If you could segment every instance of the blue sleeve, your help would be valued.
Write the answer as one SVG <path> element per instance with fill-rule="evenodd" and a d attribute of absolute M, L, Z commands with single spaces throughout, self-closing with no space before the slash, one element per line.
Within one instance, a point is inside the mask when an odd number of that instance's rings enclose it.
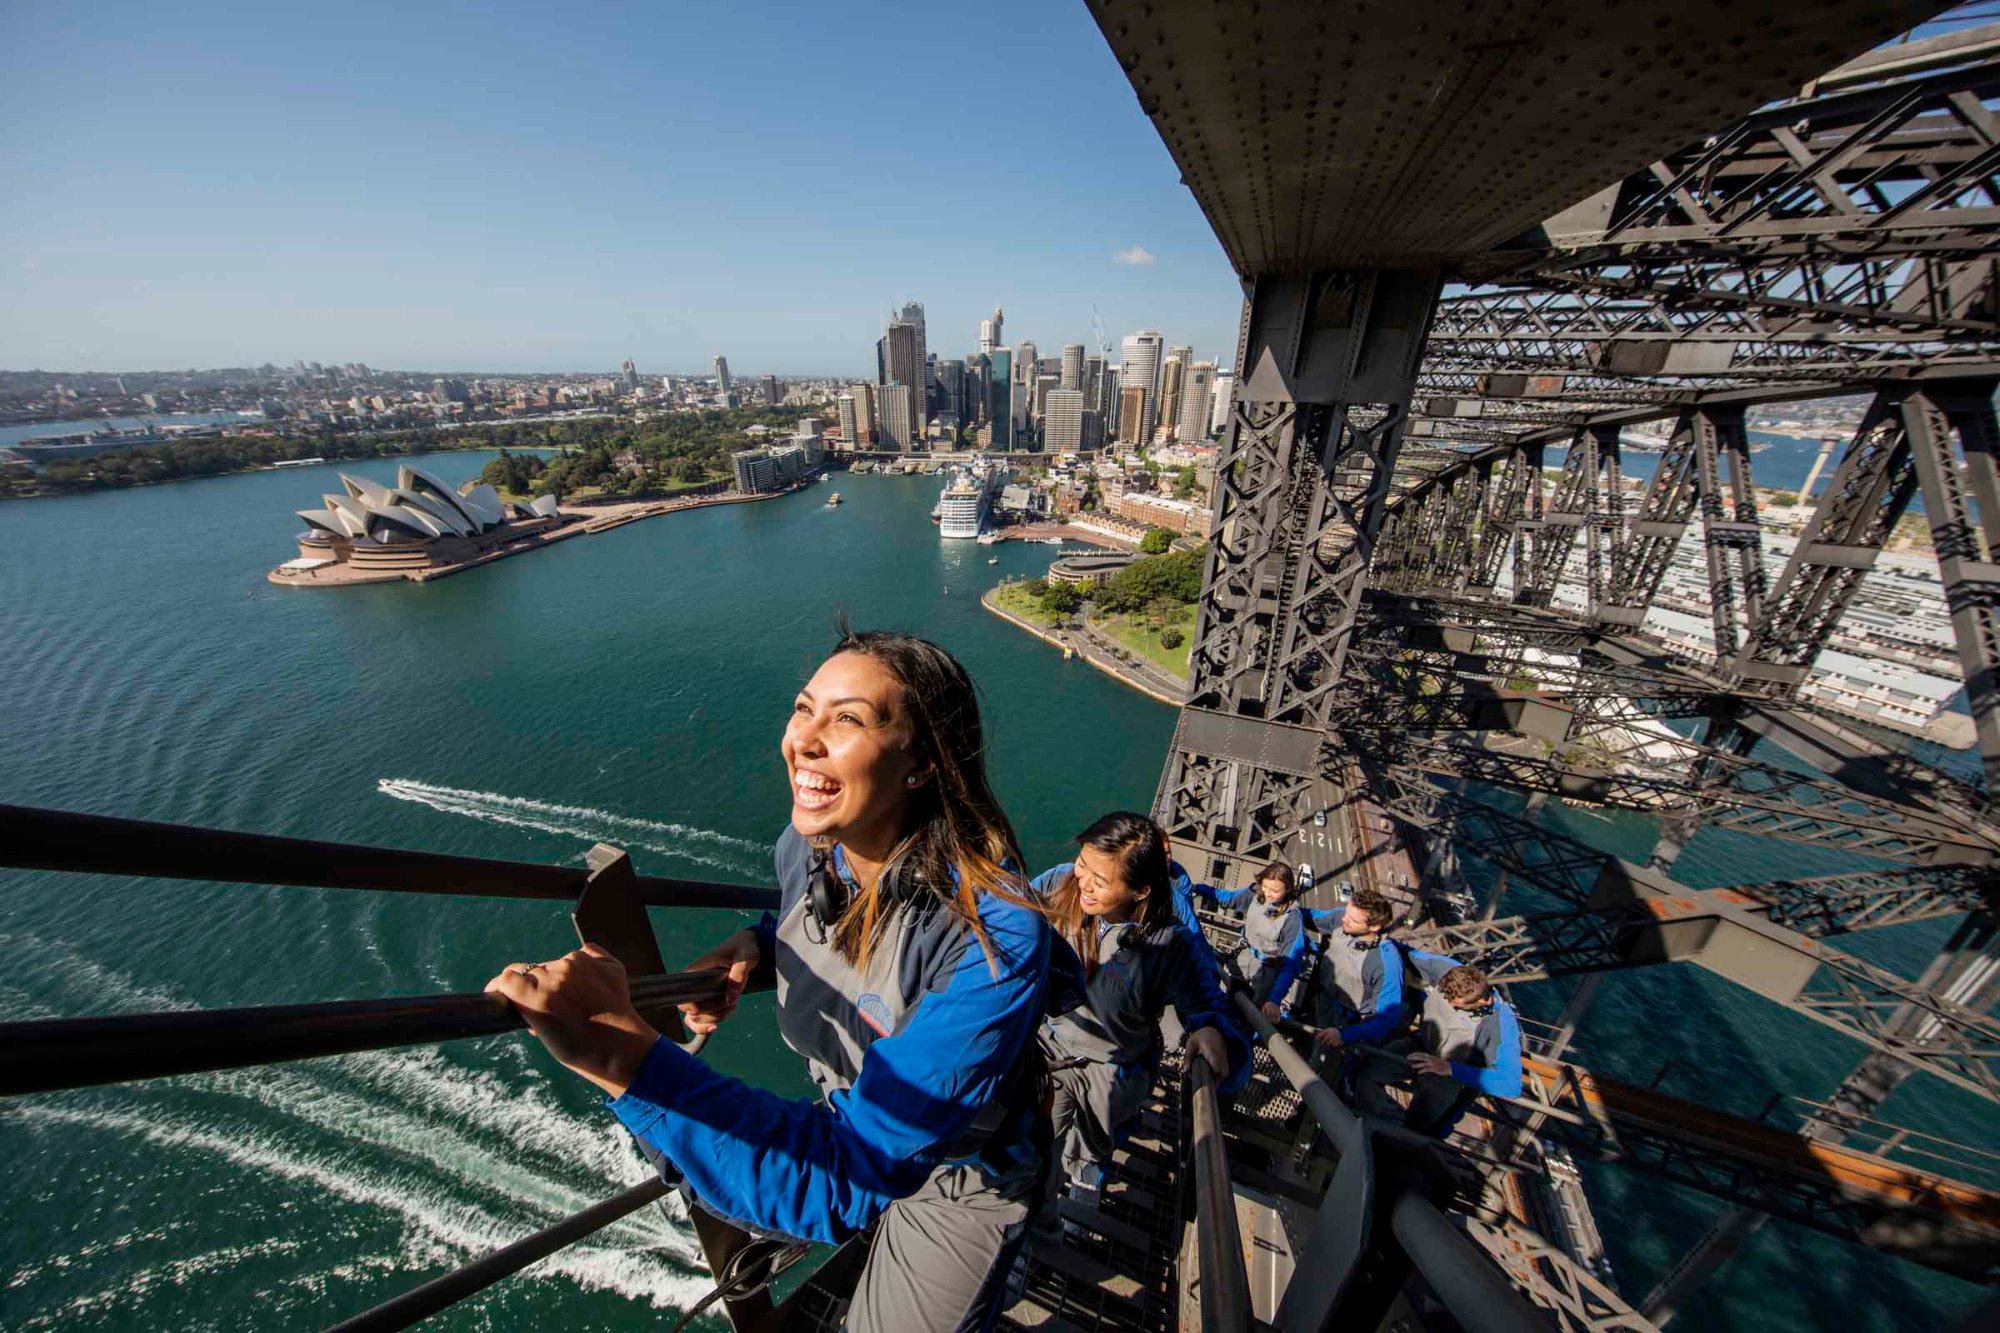
<path fill-rule="evenodd" d="M 1426 981 L 1434 985 L 1440 981 L 1445 974 L 1454 968 L 1462 965 L 1459 960 L 1443 955 L 1431 953 L 1410 945 L 1407 952 L 1409 959 Z"/>
<path fill-rule="evenodd" d="M 1195 889 L 1186 872 L 1174 862 L 1172 883 L 1176 922 L 1189 937 L 1192 960 L 1200 983 L 1210 992 L 1220 992 L 1222 985 L 1218 961 L 1194 906 Z"/>
<path fill-rule="evenodd" d="M 1276 958 L 1276 970 L 1269 994 L 1272 1001 L 1283 1004 L 1293 984 L 1310 960 L 1310 950 L 1304 920 L 1304 912 L 1302 908 L 1291 914 L 1288 921 L 1287 939 L 1282 952 Z"/>
<path fill-rule="evenodd" d="M 1322 934 L 1330 935 L 1338 932 L 1345 910 L 1344 906 L 1330 909 L 1305 909 L 1311 928 Z"/>
<path fill-rule="evenodd" d="M 760 960 L 775 960 L 776 941 L 776 915 L 767 911 L 761 915 L 760 920 L 750 928 L 754 935 L 760 951 Z"/>
<path fill-rule="evenodd" d="M 1194 892 L 1226 909 L 1235 909 L 1251 900 L 1256 891 L 1256 885 L 1234 890 L 1221 890 L 1206 884 L 1194 885 Z"/>
<path fill-rule="evenodd" d="M 1049 894 L 1057 887 L 1072 868 L 1074 863 L 1062 863 L 1043 872 L 1031 881 L 1029 886 L 1038 898 L 1046 901 Z"/>
<path fill-rule="evenodd" d="M 1200 937 L 1189 938 L 1185 929 L 1177 929 L 1173 937 L 1173 947 L 1177 955 L 1166 992 L 1167 1003 L 1173 1004 L 1185 1032 L 1191 1033 L 1205 1027 L 1215 1028 L 1223 1038 L 1232 1074 L 1246 1067 L 1252 1056 L 1250 1044 L 1230 1014 L 1214 973 L 1213 955 Z M 1204 958 L 1208 966 L 1204 975 Z"/>
<path fill-rule="evenodd" d="M 1379 1043 L 1392 1033 L 1401 1015 L 1402 1001 L 1402 961 L 1399 945 L 1385 939 L 1377 948 L 1376 954 L 1381 970 L 1373 995 L 1366 1000 L 1366 1016 L 1359 1021 L 1342 1028 L 1339 1033 L 1344 1044 Z"/>
<path fill-rule="evenodd" d="M 1494 1097 L 1516 1098 L 1521 1095 L 1523 1083 L 1522 1060 L 1518 1024 L 1512 1008 L 1504 1002 L 1496 1002 L 1494 1007 L 1498 1036 L 1489 1067 L 1482 1068 L 1451 1062 L 1452 1076 L 1460 1082 Z"/>
<path fill-rule="evenodd" d="M 609 1106 L 633 1134 L 661 1150 L 714 1212 L 754 1228 L 835 1244 L 867 1226 L 887 1205 L 919 1188 L 982 1108 L 1003 1092 L 1042 1016 L 1042 978 L 1049 964 L 1050 936 L 1038 916 L 1006 904 L 981 913 L 994 949 L 993 966 L 975 942 L 942 989 L 926 996 L 903 1029 L 868 1048 L 856 1085 L 821 1102 L 786 1099 L 722 1075 L 664 1038 L 653 1046 L 631 1087 Z"/>

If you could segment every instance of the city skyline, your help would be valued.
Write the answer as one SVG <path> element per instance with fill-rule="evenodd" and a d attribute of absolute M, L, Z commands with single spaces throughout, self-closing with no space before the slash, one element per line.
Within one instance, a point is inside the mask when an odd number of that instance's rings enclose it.
<path fill-rule="evenodd" d="M 1005 306 L 1005 340 L 1058 348 L 1089 328 L 1094 305 L 1108 328 L 1169 328 L 1201 347 L 1233 342 L 1242 294 L 1223 254 L 1081 5 L 1048 1 L 1028 13 L 831 13 L 803 6 L 759 16 L 628 7 L 549 42 L 545 13 L 503 6 L 469 16 L 361 7 L 331 15 L 216 4 L 167 13 L 114 5 L 79 14 L 16 10 L 0 17 L 0 33 L 23 58 L 0 99 L 13 131 L 0 156 L 18 206 L 0 225 L 0 367 L 80 373 L 288 364 L 295 360 L 506 373 L 611 371 L 629 357 L 646 373 L 699 374 L 719 349 L 749 373 L 863 378 L 868 329 L 912 293 L 926 305 L 933 348 L 957 356 L 976 348 L 980 321 Z M 912 143 L 907 121 L 973 124 L 990 110 L 990 90 L 1029 64 L 1061 95 L 1046 110 L 1048 127 L 1091 126 L 1091 154 L 1034 154 L 982 168 L 982 191 L 960 191 L 949 137 Z M 889 79 L 887 72 L 935 68 L 940 50 L 953 51 L 948 79 Z M 827 67 L 885 73 L 828 88 Z M 90 69 L 91 96 L 73 97 L 75 70 Z M 189 77 L 225 61 L 228 79 Z"/>

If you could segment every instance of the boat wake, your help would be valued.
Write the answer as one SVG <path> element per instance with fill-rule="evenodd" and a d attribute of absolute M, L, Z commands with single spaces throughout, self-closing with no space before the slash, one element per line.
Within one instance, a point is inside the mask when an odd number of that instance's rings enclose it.
<path fill-rule="evenodd" d="M 378 779 L 378 792 L 396 799 L 422 804 L 441 812 L 595 842 L 606 842 L 629 849 L 641 848 L 704 866 L 749 875 L 769 874 L 769 845 L 694 826 L 642 818 L 589 807 L 566 805 L 504 794 L 446 787 L 404 778 Z"/>
<path fill-rule="evenodd" d="M 0 1290 L 36 1313 L 11 1326 L 34 1328 L 120 1310 L 144 1320 L 147 1302 L 252 1271 L 260 1287 L 285 1287 L 281 1300 L 319 1311 L 321 1302 L 369 1301 L 518 1239 L 647 1178 L 650 1169 L 614 1120 L 567 1111 L 544 1074 L 469 1066 L 453 1051 L 422 1049 L 349 1055 L 288 1066 L 221 1072 L 122 1088 L 60 1094 L 0 1108 L 0 1130 L 16 1152 L 39 1131 L 100 1140 L 88 1153 L 110 1178 L 129 1171 L 134 1184 L 186 1176 L 171 1159 L 202 1158 L 267 1181 L 275 1192 L 228 1190 L 237 1207 L 223 1227 L 268 1225 L 264 1241 L 198 1248 L 222 1240 L 200 1216 L 176 1220 L 169 1227 L 70 1250 L 16 1253 L 0 1271 Z M 524 1280 L 565 1282 L 665 1309 L 685 1309 L 708 1290 L 684 1214 L 651 1208 L 638 1211 L 528 1270 Z M 187 996 L 146 986 L 59 943 L 37 941 L 52 971 L 74 979 L 64 1001 L 89 1010 L 191 1007 Z"/>

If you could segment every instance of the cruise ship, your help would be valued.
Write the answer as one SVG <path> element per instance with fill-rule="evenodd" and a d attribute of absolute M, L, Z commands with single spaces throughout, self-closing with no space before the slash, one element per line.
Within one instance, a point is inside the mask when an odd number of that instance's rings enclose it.
<path fill-rule="evenodd" d="M 939 534 L 942 539 L 972 540 L 980 536 L 990 512 L 999 472 L 984 462 L 954 470 L 946 484 L 938 505 Z"/>

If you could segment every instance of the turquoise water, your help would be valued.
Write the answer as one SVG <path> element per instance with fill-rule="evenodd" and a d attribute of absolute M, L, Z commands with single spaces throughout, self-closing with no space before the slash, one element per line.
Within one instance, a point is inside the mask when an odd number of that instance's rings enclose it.
<path fill-rule="evenodd" d="M 987 615 L 977 597 L 1003 575 L 1040 572 L 1050 547 L 940 545 L 928 520 L 935 480 L 844 476 L 813 493 L 650 520 L 435 583 L 334 590 L 276 589 L 263 581 L 337 471 L 322 467 L 0 506 L 0 801 L 496 857 L 575 862 L 597 840 L 627 846 L 642 872 L 759 881 L 789 804 L 776 749 L 791 695 L 832 641 L 834 611 L 935 636 L 961 656 L 983 689 L 996 782 L 1038 866 L 1098 811 L 1149 804 L 1173 713 Z M 640 1179 L 641 1162 L 588 1090 L 519 1037 L 0 1103 L 0 1159 L 12 1164 L 12 1201 L 0 1223 L 0 1328 L 312 1327 L 349 1314 Z M 554 955 L 572 942 L 562 906 L 0 872 L 0 1019 L 477 989 L 506 960 Z M 1701 1071 L 1664 1085 L 1754 1112 L 1769 1086 L 1829 1089 L 1859 1054 L 1850 1044 L 1701 973 L 1660 969 L 1613 978 L 1583 1046 L 1591 1063 L 1644 1080 L 1668 1057 Z M 1689 1328 L 1936 1328 L 1972 1289 L 1774 1224 L 1687 1318 Z M 434 1321 L 437 1328 L 640 1328 L 706 1290 L 683 1226 L 648 1211 Z M 1590 1168 L 1625 1290 L 1639 1296 L 1717 1206 L 1604 1168 Z M 799 1095 L 807 1084 L 757 998 L 710 1049 L 720 1067 Z M 1812 853 L 1705 835 L 1682 861 L 1691 883 L 1803 874 Z M 1890 1108 L 1927 1127 L 1990 1125 L 1990 1106 L 1915 1086 Z M 735 913 L 654 913 L 668 959 L 687 958 L 735 925 Z M 1629 855 L 1651 838 L 1646 820 L 1555 810 L 1549 818 Z M 1927 926 L 1850 945 L 1912 971 L 1945 929 Z M 488 456 L 451 452 L 429 464 L 456 482 Z M 1522 992 L 1533 1013 L 1560 1007 L 1556 986 Z M 394 460 L 345 467 L 387 481 Z"/>

